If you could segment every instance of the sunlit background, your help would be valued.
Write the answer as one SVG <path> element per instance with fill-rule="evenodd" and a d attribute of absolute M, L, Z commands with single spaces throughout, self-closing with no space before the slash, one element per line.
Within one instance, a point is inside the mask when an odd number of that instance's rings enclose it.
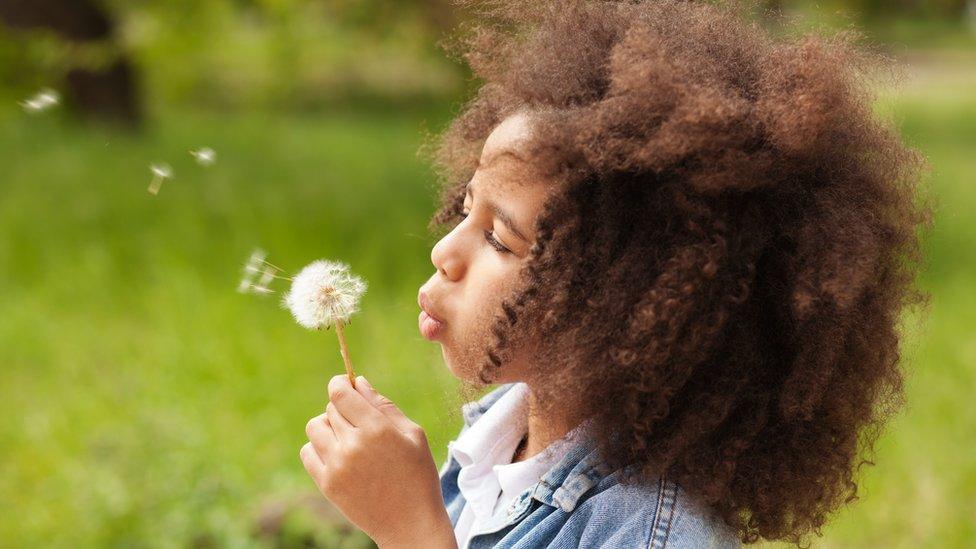
<path fill-rule="evenodd" d="M 242 265 L 255 247 L 264 248 L 270 261 L 291 272 L 319 257 L 343 260 L 370 284 L 361 309 L 346 330 L 352 364 L 426 429 L 439 465 L 460 425 L 452 380 L 436 347 L 417 333 L 416 290 L 433 271 L 426 225 L 436 198 L 436 180 L 420 149 L 427 134 L 441 130 L 475 86 L 464 66 L 437 48 L 449 30 L 470 16 L 444 0 L 360 0 L 356 2 L 277 0 L 0 0 L 0 546 L 358 547 L 371 545 L 324 503 L 297 458 L 307 419 L 323 411 L 327 379 L 344 370 L 334 333 L 301 330 L 278 304 L 280 296 L 236 293 Z M 928 182 L 938 203 L 935 229 L 925 238 L 928 264 L 920 282 L 934 297 L 926 324 L 906 316 L 905 360 L 909 372 L 908 405 L 879 442 L 875 466 L 861 470 L 862 499 L 839 512 L 815 547 L 967 547 L 976 541 L 976 290 L 976 3 L 959 0 L 835 0 L 818 3 L 767 0 L 764 23 L 777 33 L 794 17 L 799 29 L 860 27 L 865 45 L 894 57 L 907 69 L 903 87 L 883 90 L 878 106 L 931 161 Z M 151 195 L 152 163 L 172 172 Z M 190 153 L 203 147 L 217 152 L 209 166 Z"/>

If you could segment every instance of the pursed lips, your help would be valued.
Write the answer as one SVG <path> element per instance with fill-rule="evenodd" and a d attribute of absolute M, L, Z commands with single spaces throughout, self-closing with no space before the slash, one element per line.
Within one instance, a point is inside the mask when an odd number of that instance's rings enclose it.
<path fill-rule="evenodd" d="M 443 319 L 437 314 L 435 312 L 431 306 L 431 301 L 428 295 L 425 291 L 420 291 L 418 294 L 418 305 L 430 318 L 439 322 L 444 323 Z"/>

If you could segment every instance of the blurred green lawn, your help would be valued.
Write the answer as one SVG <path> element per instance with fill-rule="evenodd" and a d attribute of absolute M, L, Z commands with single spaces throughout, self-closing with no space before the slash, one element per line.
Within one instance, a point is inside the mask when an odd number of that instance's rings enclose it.
<path fill-rule="evenodd" d="M 347 335 L 354 366 L 426 428 L 439 465 L 460 423 L 452 380 L 436 346 L 421 339 L 416 328 L 416 290 L 432 272 L 425 226 L 436 196 L 432 173 L 417 152 L 424 128 L 439 129 L 450 114 L 445 107 L 398 111 L 361 109 L 303 115 L 165 111 L 146 135 L 130 136 L 64 122 L 56 110 L 36 117 L 12 111 L 0 116 L 0 425 L 0 545 L 141 546 L 252 546 L 254 517 L 268 501 L 316 493 L 298 458 L 306 421 L 326 405 L 325 382 L 343 368 L 334 334 L 301 330 L 275 299 L 235 293 L 241 264 L 256 245 L 267 249 L 270 261 L 293 271 L 319 256 L 344 260 L 371 285 Z M 976 97 L 931 78 L 928 85 L 911 87 L 892 106 L 908 138 L 924 150 L 933 165 L 931 184 L 940 203 L 936 227 L 927 242 L 930 266 L 920 282 L 935 295 L 928 323 L 920 326 L 908 319 L 909 404 L 880 442 L 875 467 L 864 469 L 861 501 L 840 513 L 815 546 L 962 546 L 976 538 L 976 466 L 972 444 L 976 415 L 971 392 L 976 383 L 976 219 L 972 214 L 976 199 Z M 149 162 L 168 161 L 176 174 L 155 197 L 147 193 Z M 208 169 L 195 164 L 187 151 L 204 145 L 218 151 L 218 163 Z"/>

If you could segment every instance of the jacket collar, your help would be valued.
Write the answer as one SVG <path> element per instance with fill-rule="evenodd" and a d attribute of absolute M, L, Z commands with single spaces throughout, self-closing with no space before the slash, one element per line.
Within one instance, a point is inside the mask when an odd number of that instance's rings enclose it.
<path fill-rule="evenodd" d="M 567 513 L 573 510 L 582 496 L 601 481 L 610 472 L 602 459 L 591 435 L 592 423 L 587 423 L 579 432 L 577 443 L 570 446 L 567 452 L 541 479 L 529 496 L 547 505 L 559 508 Z M 476 421 L 503 395 L 515 385 L 515 382 L 502 385 L 475 401 L 469 402 L 462 406 L 462 413 L 465 424 L 469 427 Z M 523 501 L 521 497 L 515 502 L 520 508 Z"/>
<path fill-rule="evenodd" d="M 592 424 L 588 424 L 581 430 L 577 442 L 571 446 L 564 457 L 547 472 L 536 486 L 532 494 L 533 498 L 552 507 L 557 507 L 567 513 L 573 511 L 581 497 L 611 472 L 603 460 L 592 436 Z"/>

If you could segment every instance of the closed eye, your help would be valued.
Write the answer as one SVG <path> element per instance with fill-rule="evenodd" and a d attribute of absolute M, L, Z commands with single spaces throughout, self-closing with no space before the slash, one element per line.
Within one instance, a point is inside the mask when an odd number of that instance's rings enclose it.
<path fill-rule="evenodd" d="M 491 231 L 484 231 L 485 240 L 494 248 L 500 253 L 507 254 L 514 253 L 499 242 Z M 467 217 L 469 213 L 461 211 L 459 215 L 463 219 Z"/>

